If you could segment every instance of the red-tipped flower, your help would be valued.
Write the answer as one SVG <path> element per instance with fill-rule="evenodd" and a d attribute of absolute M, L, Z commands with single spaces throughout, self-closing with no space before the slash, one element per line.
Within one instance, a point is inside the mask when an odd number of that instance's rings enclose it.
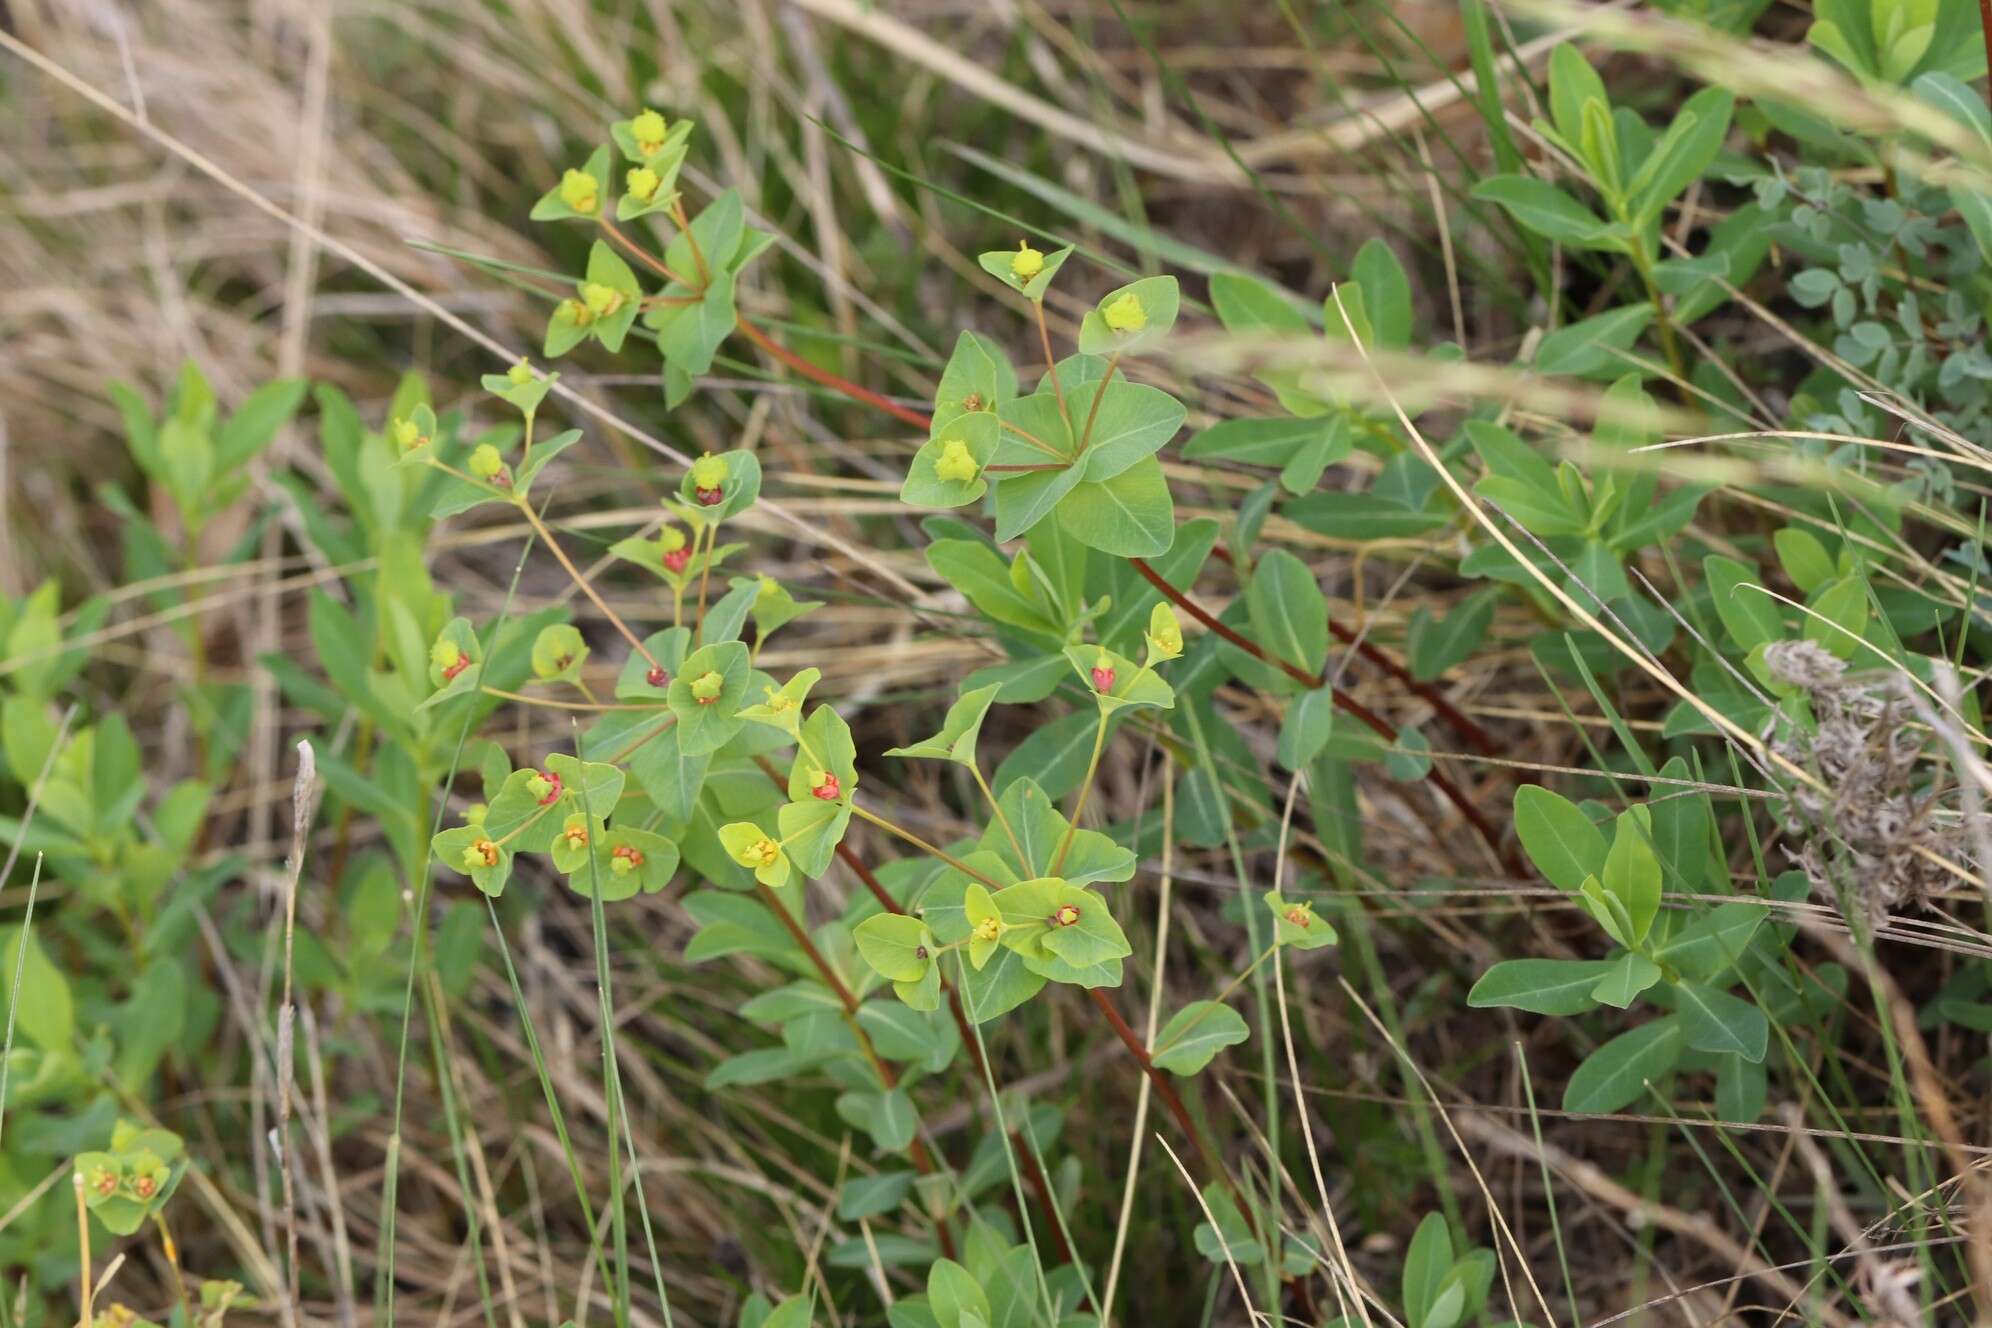
<path fill-rule="evenodd" d="M 816 772 L 811 782 L 812 793 L 817 799 L 825 801 L 835 801 L 840 797 L 841 791 L 840 782 L 835 774 L 826 770 Z"/>
<path fill-rule="evenodd" d="M 1093 667 L 1090 672 L 1091 679 L 1097 691 L 1101 693 L 1110 693 L 1115 685 L 1116 675 L 1114 668 L 1107 664 L 1102 663 Z"/>
<path fill-rule="evenodd" d="M 662 688 L 667 686 L 670 680 L 670 676 L 661 666 L 653 665 L 648 670 L 645 676 L 646 684 L 654 688 Z"/>

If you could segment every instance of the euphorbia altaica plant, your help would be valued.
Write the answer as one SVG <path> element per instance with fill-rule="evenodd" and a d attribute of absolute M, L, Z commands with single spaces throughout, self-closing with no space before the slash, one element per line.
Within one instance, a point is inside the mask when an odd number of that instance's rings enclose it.
<path fill-rule="evenodd" d="M 1184 766 L 1214 772 L 1209 697 L 1224 662 L 1213 641 L 1188 642 L 1175 607 L 1132 559 L 1162 559 L 1172 576 L 1192 581 L 1213 544 L 1211 522 L 1179 527 L 1158 454 L 1186 421 L 1181 402 L 1126 372 L 1171 332 L 1180 302 L 1174 278 L 1149 277 L 1109 290 L 1079 322 L 1076 352 L 1057 359 L 1042 301 L 1074 251 L 1018 246 L 981 255 L 981 265 L 1025 304 L 1044 363 L 1031 385 L 989 337 L 962 332 L 943 371 L 930 414 L 914 412 L 809 365 L 738 314 L 733 298 L 740 270 L 769 244 L 730 190 L 693 215 L 676 185 L 692 126 L 647 109 L 610 127 L 612 140 L 552 184 L 533 216 L 595 229 L 584 272 L 551 312 L 543 351 L 556 357 L 592 340 L 614 353 L 639 336 L 662 354 L 665 400 L 676 405 L 736 329 L 782 364 L 924 427 L 899 496 L 915 509 L 965 508 L 992 526 L 950 519 L 927 559 L 991 627 L 1009 658 L 966 679 L 934 736 L 882 755 L 953 764 L 977 791 L 973 834 L 938 844 L 895 822 L 863 784 L 853 730 L 831 705 L 811 702 L 816 668 L 777 678 L 759 665 L 768 635 L 817 607 L 769 576 L 713 576 L 750 547 L 720 537 L 761 495 L 760 463 L 745 449 L 693 458 L 655 517 L 608 548 L 670 589 L 654 620 L 634 624 L 598 596 L 543 518 L 536 480 L 578 432 L 535 437 L 553 379 L 523 360 L 484 385 L 521 415 L 521 428 L 462 443 L 423 405 L 388 426 L 400 463 L 441 473 L 440 513 L 508 503 L 622 642 L 611 700 L 589 680 L 603 649 L 566 622 L 538 627 L 523 693 L 484 679 L 494 630 L 448 621 L 429 650 L 430 706 L 466 693 L 584 715 L 572 752 L 542 753 L 525 769 L 488 750 L 480 763 L 485 801 L 432 840 L 435 860 L 496 898 L 526 862 L 542 860 L 577 892 L 603 903 L 664 889 L 683 866 L 694 881 L 682 904 L 700 924 L 692 956 L 759 955 L 793 979 L 750 1004 L 748 1017 L 781 1026 L 789 1069 L 823 1068 L 842 1086 L 837 1111 L 932 1180 L 920 1200 L 946 1255 L 974 1217 L 974 1203 L 921 1139 L 911 1089 L 968 1050 L 985 1075 L 979 1030 L 1055 983 L 1082 990 L 1113 1028 L 1203 1161 L 1218 1219 L 1243 1223 L 1271 1276 L 1304 1273 L 1314 1259 L 1255 1209 L 1172 1085 L 1248 1034 L 1225 1000 L 1281 944 L 1310 949 L 1334 938 L 1309 901 L 1273 893 L 1241 916 L 1256 960 L 1224 993 L 1181 1010 L 1154 1047 L 1143 1046 L 1108 999 L 1133 951 L 1120 919 L 1138 866 L 1134 826 L 1089 826 L 1091 795 L 1110 744 L 1133 753 L 1157 740 Z M 1044 730 L 1067 739 L 1050 760 L 1026 745 L 992 770 L 977 749 L 991 707 L 1053 701 L 1073 707 Z M 838 920 L 810 931 L 801 891 L 841 859 L 867 888 Z M 869 865 L 844 842 L 855 818 L 906 844 L 910 857 Z M 867 1014 L 874 986 L 887 983 L 912 1016 L 883 1025 Z M 716 1086 L 751 1073 L 738 1059 L 714 1073 Z"/>

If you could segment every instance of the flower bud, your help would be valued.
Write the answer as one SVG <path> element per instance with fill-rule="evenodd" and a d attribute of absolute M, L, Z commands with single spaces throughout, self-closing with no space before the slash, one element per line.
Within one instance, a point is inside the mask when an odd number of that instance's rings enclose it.
<path fill-rule="evenodd" d="M 577 326 L 584 327 L 593 322 L 594 315 L 585 303 L 577 299 L 570 298 L 562 300 L 557 309 L 556 316 L 563 318 Z"/>
<path fill-rule="evenodd" d="M 781 847 L 771 838 L 764 836 L 746 844 L 735 853 L 734 860 L 741 866 L 756 869 L 772 866 L 780 859 Z"/>
<path fill-rule="evenodd" d="M 522 358 L 508 369 L 506 377 L 509 382 L 516 386 L 526 385 L 534 380 L 534 374 L 527 359 Z"/>
<path fill-rule="evenodd" d="M 445 679 L 452 679 L 460 673 L 468 661 L 464 653 L 456 643 L 445 638 L 437 640 L 433 645 L 430 658 L 432 664 L 442 672 Z"/>
<path fill-rule="evenodd" d="M 702 506 L 717 506 L 724 499 L 724 486 L 730 477 L 730 472 L 726 462 L 717 455 L 707 454 L 702 456 L 692 465 L 690 475 L 696 497 Z"/>
<path fill-rule="evenodd" d="M 594 282 L 582 282 L 579 295 L 592 317 L 606 317 L 612 315 L 621 308 L 625 298 L 624 293 L 613 287 Z"/>
<path fill-rule="evenodd" d="M 585 848 L 589 844 L 590 833 L 584 816 L 577 814 L 570 819 L 561 832 L 562 838 L 568 846 L 577 849 Z"/>
<path fill-rule="evenodd" d="M 482 479 L 493 482 L 498 482 L 506 469 L 501 455 L 495 446 L 487 443 L 475 448 L 468 460 L 468 468 L 475 475 Z"/>
<path fill-rule="evenodd" d="M 1068 903 L 1058 907 L 1052 917 L 1052 922 L 1061 927 L 1070 927 L 1077 924 L 1081 917 L 1081 910 L 1074 904 Z"/>
<path fill-rule="evenodd" d="M 822 801 L 835 801 L 840 797 L 841 791 L 840 781 L 834 773 L 826 770 L 820 770 L 813 773 L 811 780 L 811 789 L 813 796 Z"/>
<path fill-rule="evenodd" d="M 694 698 L 700 705 L 711 705 L 719 700 L 724 687 L 724 677 L 716 671 L 709 670 L 690 681 L 689 688 Z"/>
<path fill-rule="evenodd" d="M 1157 603 L 1151 613 L 1148 628 L 1145 636 L 1149 649 L 1156 658 L 1173 659 L 1181 654 L 1184 643 L 1180 623 L 1172 607 L 1166 603 Z"/>
<path fill-rule="evenodd" d="M 1111 693 L 1116 681 L 1116 672 L 1111 663 L 1108 655 L 1102 651 L 1096 664 L 1090 671 L 1090 678 L 1097 691 L 1103 694 Z"/>
<path fill-rule="evenodd" d="M 652 109 L 646 108 L 629 121 L 629 131 L 639 151 L 647 157 L 661 150 L 667 133 L 667 122 L 661 114 Z"/>
<path fill-rule="evenodd" d="M 670 678 L 668 672 L 659 665 L 652 665 L 647 671 L 645 677 L 646 684 L 653 688 L 662 688 L 668 685 Z"/>
<path fill-rule="evenodd" d="M 1045 261 L 1044 253 L 1031 248 L 1027 240 L 1022 240 L 1018 252 L 1012 256 L 1010 264 L 1011 275 L 1021 282 L 1027 282 L 1038 275 L 1043 269 Z"/>
<path fill-rule="evenodd" d="M 542 806 L 550 806 L 561 797 L 563 790 L 562 779 L 557 773 L 535 771 L 525 785 L 528 793 Z"/>
<path fill-rule="evenodd" d="M 1285 910 L 1284 917 L 1287 922 L 1299 928 L 1305 929 L 1311 926 L 1313 921 L 1313 914 L 1310 906 L 1303 904 L 1296 904 Z"/>
<path fill-rule="evenodd" d="M 1108 304 L 1102 312 L 1104 322 L 1109 329 L 1117 333 L 1127 334 L 1139 331 L 1147 325 L 1147 313 L 1138 297 L 1131 290 Z"/>
<path fill-rule="evenodd" d="M 484 823 L 488 814 L 488 804 L 481 802 L 469 805 L 464 811 L 464 821 L 466 825 L 480 825 Z"/>
<path fill-rule="evenodd" d="M 661 177 L 653 170 L 647 167 L 635 167 L 626 172 L 625 181 L 627 192 L 645 203 L 651 202 L 656 196 L 661 186 Z"/>
<path fill-rule="evenodd" d="M 499 850 L 496 844 L 488 838 L 479 838 L 464 850 L 461 861 L 465 870 L 469 871 L 496 866 L 499 860 Z"/>
<path fill-rule="evenodd" d="M 109 1167 L 99 1166 L 90 1172 L 86 1183 L 92 1191 L 103 1197 L 109 1197 L 115 1193 L 119 1185 L 119 1176 Z"/>
<path fill-rule="evenodd" d="M 398 418 L 391 423 L 391 435 L 397 447 L 404 451 L 411 450 L 428 442 L 429 438 L 421 433 L 419 427 L 413 420 Z"/>
<path fill-rule="evenodd" d="M 936 472 L 940 479 L 965 483 L 972 482 L 978 477 L 981 468 L 970 452 L 965 442 L 960 439 L 949 439 L 935 463 Z"/>
<path fill-rule="evenodd" d="M 600 202 L 600 186 L 595 177 L 588 172 L 569 168 L 564 174 L 559 189 L 559 198 L 569 209 L 577 213 L 592 215 L 599 210 Z"/>
<path fill-rule="evenodd" d="M 633 846 L 624 844 L 616 846 L 612 852 L 610 866 L 613 873 L 619 876 L 625 875 L 634 870 L 640 870 L 645 861 L 645 856 Z"/>

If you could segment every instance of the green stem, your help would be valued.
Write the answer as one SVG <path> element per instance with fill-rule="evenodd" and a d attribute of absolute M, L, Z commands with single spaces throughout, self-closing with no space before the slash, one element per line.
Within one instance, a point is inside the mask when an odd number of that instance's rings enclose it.
<path fill-rule="evenodd" d="M 1004 886 L 950 854 L 891 821 L 867 810 L 853 801 L 850 805 L 853 814 L 902 839 L 920 850 L 993 890 L 1002 890 Z"/>
<path fill-rule="evenodd" d="M 1049 866 L 1050 875 L 1057 876 L 1076 834 L 1080 817 L 1085 808 L 1102 752 L 1108 716 L 1103 708 L 1099 717 L 1093 746 L 1084 778 L 1082 782 L 1065 832 Z"/>

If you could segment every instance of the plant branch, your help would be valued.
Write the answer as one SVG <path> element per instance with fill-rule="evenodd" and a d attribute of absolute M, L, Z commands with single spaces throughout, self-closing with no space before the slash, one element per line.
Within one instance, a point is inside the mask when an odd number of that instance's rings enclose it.
<path fill-rule="evenodd" d="M 1130 562 L 1157 590 L 1208 629 L 1236 647 L 1279 669 L 1311 689 L 1323 686 L 1323 679 L 1269 653 L 1219 620 L 1160 575 L 1144 559 L 1132 558 Z M 1443 772 L 1434 767 L 1425 776 L 1472 825 L 1505 868 L 1519 878 L 1531 875 L 1512 848 L 1505 848 L 1497 831 L 1486 817 Z M 1396 742 L 1399 730 L 1387 720 L 1337 688 L 1331 692 L 1332 703 L 1390 741 Z"/>
<path fill-rule="evenodd" d="M 821 367 L 816 365 L 776 342 L 743 315 L 737 322 L 738 330 L 767 353 L 788 367 L 817 383 L 831 388 L 855 400 L 882 410 L 915 427 L 926 428 L 931 425 L 931 417 L 925 413 L 904 406 Z"/>

